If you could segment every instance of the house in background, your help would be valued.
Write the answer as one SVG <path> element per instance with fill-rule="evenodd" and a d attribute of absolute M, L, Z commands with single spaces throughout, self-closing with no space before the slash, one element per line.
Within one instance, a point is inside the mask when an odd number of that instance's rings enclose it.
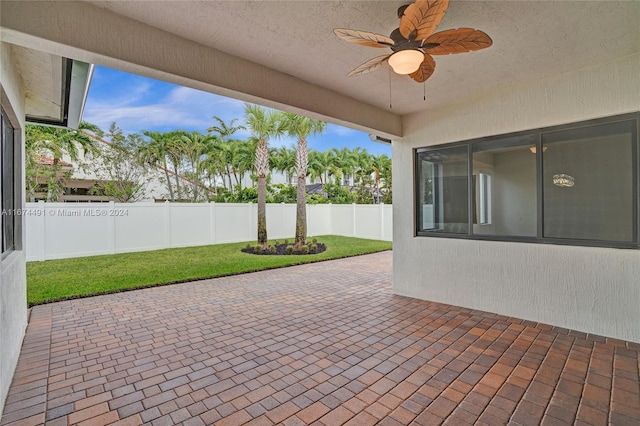
<path fill-rule="evenodd" d="M 438 30 L 475 26 L 491 36 L 494 45 L 478 52 L 437 57 L 435 74 L 423 85 L 386 70 L 348 78 L 349 71 L 376 55 L 376 51 L 337 40 L 333 28 L 352 27 L 387 35 L 397 27 L 396 9 L 407 2 L 216 2 L 161 2 L 150 8 L 144 2 L 27 2 L 2 0 L 1 7 L 3 121 L 10 130 L 3 138 L 5 157 L 17 160 L 3 163 L 3 187 L 15 188 L 16 197 L 3 195 L 3 207 L 20 206 L 19 154 L 34 81 L 24 77 L 30 72 L 50 75 L 50 67 L 25 67 L 21 55 L 39 52 L 99 64 L 349 126 L 393 141 L 394 243 L 393 291 L 398 294 L 489 311 L 584 332 L 640 342 L 640 220 L 638 127 L 640 98 L 640 2 L 525 2 L 492 1 L 452 2 Z M 2 376 L 0 400 L 4 399 L 26 324 L 24 257 L 18 239 L 2 250 Z M 20 220 L 3 225 L 5 234 L 19 235 Z"/>

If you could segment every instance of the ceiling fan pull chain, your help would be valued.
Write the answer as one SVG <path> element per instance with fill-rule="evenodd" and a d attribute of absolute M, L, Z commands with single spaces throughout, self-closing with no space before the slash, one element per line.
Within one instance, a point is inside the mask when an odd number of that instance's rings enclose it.
<path fill-rule="evenodd" d="M 426 79 L 424 83 L 423 81 L 423 100 L 426 101 Z"/>

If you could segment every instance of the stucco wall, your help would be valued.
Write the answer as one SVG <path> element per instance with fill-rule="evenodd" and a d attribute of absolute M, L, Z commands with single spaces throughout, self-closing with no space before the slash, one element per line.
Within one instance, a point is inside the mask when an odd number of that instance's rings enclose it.
<path fill-rule="evenodd" d="M 572 122 L 636 111 L 640 110 L 640 55 L 636 54 L 613 62 L 489 94 L 485 97 L 442 109 L 403 117 L 404 138 L 393 145 L 394 195 L 394 291 L 399 294 L 484 310 L 640 343 L 640 251 L 616 249 L 414 237 L 413 199 L 413 148 Z"/>
<path fill-rule="evenodd" d="M 1 415 L 18 358 L 27 322 L 25 257 L 24 251 L 14 251 L 0 261 L 0 415 Z M 0 43 L 0 83 L 2 95 L 2 106 L 9 116 L 14 126 L 24 129 L 23 96 L 20 89 L 19 80 L 9 56 L 11 51 L 5 43 Z M 22 134 L 20 141 L 24 139 Z M 24 240 L 24 231 L 22 241 Z"/>

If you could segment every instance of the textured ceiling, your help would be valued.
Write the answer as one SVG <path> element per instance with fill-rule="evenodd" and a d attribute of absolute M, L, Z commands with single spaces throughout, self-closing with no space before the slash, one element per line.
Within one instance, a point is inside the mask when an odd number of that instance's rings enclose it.
<path fill-rule="evenodd" d="M 332 30 L 337 27 L 358 29 L 387 35 L 398 26 L 397 8 L 409 2 L 395 1 L 239 1 L 91 1 L 98 6 L 197 42 L 294 76 L 387 110 L 391 93 L 392 112 L 403 114 L 429 109 L 478 97 L 528 81 L 537 80 L 640 52 L 640 1 L 453 1 L 438 30 L 465 27 L 481 29 L 493 39 L 494 45 L 486 50 L 456 55 L 436 56 L 436 71 L 424 86 L 405 77 L 391 73 L 385 68 L 362 76 L 346 77 L 349 71 L 368 59 L 385 53 L 387 49 L 376 49 L 346 43 L 335 36 Z M 423 88 L 427 99 L 423 101 Z"/>

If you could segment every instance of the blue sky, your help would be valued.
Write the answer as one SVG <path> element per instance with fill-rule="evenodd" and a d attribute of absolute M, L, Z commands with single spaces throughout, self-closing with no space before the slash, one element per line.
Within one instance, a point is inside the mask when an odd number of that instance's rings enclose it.
<path fill-rule="evenodd" d="M 103 67 L 96 65 L 83 116 L 83 120 L 97 125 L 106 132 L 113 121 L 126 133 L 139 133 L 144 130 L 169 131 L 179 129 L 207 133 L 206 129 L 218 123 L 211 118 L 216 115 L 228 123 L 234 118 L 238 118 L 237 124 L 243 123 L 244 105 L 242 101 L 213 94 Z M 321 151 L 334 147 L 341 148 L 346 147 L 352 149 L 358 147 L 364 148 L 371 154 L 385 154 L 391 157 L 391 147 L 387 145 L 371 142 L 367 133 L 328 123 L 326 131 L 320 136 L 311 136 L 308 140 L 309 149 L 315 149 Z M 269 145 L 274 147 L 295 145 L 295 140 L 288 138 L 270 139 Z M 250 136 L 247 131 L 240 131 L 233 136 L 241 138 Z"/>

